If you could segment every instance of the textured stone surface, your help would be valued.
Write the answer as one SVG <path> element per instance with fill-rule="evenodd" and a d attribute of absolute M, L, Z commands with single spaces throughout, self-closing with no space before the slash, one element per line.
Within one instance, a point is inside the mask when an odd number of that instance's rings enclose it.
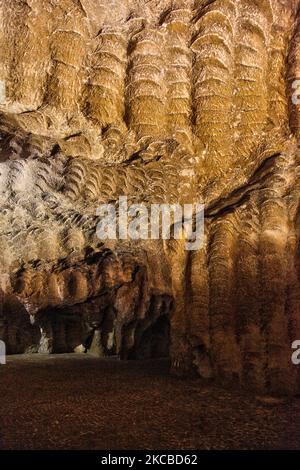
<path fill-rule="evenodd" d="M 106 450 L 131 449 L 163 450 L 186 449 L 299 449 L 300 435 L 300 400 L 273 399 L 268 396 L 255 397 L 240 391 L 232 391 L 204 383 L 198 378 L 182 380 L 168 375 L 169 364 L 165 361 L 117 361 L 110 359 L 103 360 L 84 355 L 60 355 L 39 357 L 33 355 L 8 358 L 8 364 L 0 369 L 2 398 L 0 405 L 0 449 L 21 450 L 68 449 Z"/>
<path fill-rule="evenodd" d="M 44 0 L 1 0 L 0 5 L 0 79 L 7 92 L 0 107 L 0 224 L 0 277 L 3 301 L 0 319 L 0 331 L 11 352 L 33 351 L 48 352 L 81 351 L 101 342 L 101 353 L 135 357 L 160 317 L 170 317 L 172 370 L 183 375 L 195 368 L 201 376 L 237 382 L 249 388 L 295 392 L 300 386 L 298 369 L 291 364 L 291 342 L 300 337 L 299 254 L 299 106 L 292 105 L 293 81 L 299 77 L 299 17 L 297 0 L 127 0 Z M 185 240 L 100 243 L 96 236 L 96 209 L 100 203 L 117 201 L 124 193 L 134 202 L 154 203 L 203 201 L 206 206 L 205 244 L 201 251 L 185 252 Z M 158 349 L 167 341 L 167 320 L 161 328 L 166 331 Z"/>

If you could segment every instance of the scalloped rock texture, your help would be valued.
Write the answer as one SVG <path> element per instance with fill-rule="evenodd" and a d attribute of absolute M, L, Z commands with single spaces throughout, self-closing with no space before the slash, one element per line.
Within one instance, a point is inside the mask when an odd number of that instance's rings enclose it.
<path fill-rule="evenodd" d="M 103 355 L 117 354 L 125 358 L 146 357 L 167 354 L 169 335 L 172 370 L 180 375 L 196 370 L 200 375 L 257 390 L 294 393 L 300 390 L 300 370 L 291 363 L 291 342 L 300 338 L 300 244 L 299 175 L 300 154 L 298 149 L 300 108 L 292 103 L 293 82 L 300 77 L 300 15 L 297 0 L 45 0 L 0 0 L 0 80 L 2 95 L 0 110 L 0 199 L 1 203 L 0 260 L 1 305 L 0 332 L 10 353 L 88 351 Z M 96 236 L 96 210 L 100 203 L 117 202 L 120 195 L 128 195 L 131 201 L 148 204 L 202 201 L 206 205 L 205 245 L 200 251 L 187 252 L 184 240 L 101 243 Z"/>

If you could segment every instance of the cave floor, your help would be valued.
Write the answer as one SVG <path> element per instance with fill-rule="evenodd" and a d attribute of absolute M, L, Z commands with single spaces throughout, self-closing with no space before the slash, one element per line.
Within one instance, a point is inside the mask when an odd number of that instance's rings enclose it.
<path fill-rule="evenodd" d="M 140 361 L 122 362 L 114 359 L 104 360 L 86 355 L 58 355 L 54 356 L 20 356 L 9 357 L 7 365 L 0 366 L 1 399 L 0 404 L 0 449 L 95 449 L 104 450 L 127 449 L 249 449 L 300 448 L 300 400 L 284 401 L 259 400 L 241 392 L 225 390 L 216 386 L 204 384 L 198 379 L 183 380 L 168 375 L 169 361 Z"/>

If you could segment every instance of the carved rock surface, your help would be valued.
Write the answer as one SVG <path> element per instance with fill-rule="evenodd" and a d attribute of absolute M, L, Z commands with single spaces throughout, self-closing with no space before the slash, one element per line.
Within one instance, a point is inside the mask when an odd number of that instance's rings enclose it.
<path fill-rule="evenodd" d="M 300 337 L 299 243 L 300 231 L 299 204 L 299 131 L 300 105 L 294 104 L 295 80 L 300 79 L 299 0 L 9 0 L 0 0 L 0 205 L 0 280 L 1 286 L 0 336 L 6 341 L 9 352 L 58 352 L 96 350 L 98 354 L 135 358 L 167 354 L 169 337 L 173 372 L 184 374 L 195 370 L 203 377 L 238 383 L 251 389 L 294 393 L 300 389 L 299 369 L 291 363 L 291 343 Z M 103 203 L 116 203 L 123 194 L 135 203 L 191 203 L 197 201 L 205 203 L 205 238 L 202 250 L 187 252 L 184 240 L 101 241 L 96 237 L 97 207 Z"/>

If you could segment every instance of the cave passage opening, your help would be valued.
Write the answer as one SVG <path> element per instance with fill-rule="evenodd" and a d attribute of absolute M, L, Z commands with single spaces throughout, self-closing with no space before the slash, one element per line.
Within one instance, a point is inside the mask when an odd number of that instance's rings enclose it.
<path fill-rule="evenodd" d="M 141 321 L 135 320 L 125 325 L 120 326 L 114 310 L 107 307 L 99 319 L 86 319 L 84 315 L 60 309 L 48 309 L 39 315 L 40 337 L 38 352 L 51 354 L 74 353 L 85 353 L 104 358 L 111 357 L 127 360 L 160 359 L 169 357 L 170 343 L 170 317 L 166 311 L 157 317 Z"/>
<path fill-rule="evenodd" d="M 37 313 L 34 318 L 29 316 L 24 306 L 14 302 L 9 304 L 9 308 L 3 310 L 2 335 L 7 345 L 8 354 L 53 354 L 84 353 L 99 357 L 107 358 L 112 357 L 124 360 L 136 360 L 169 358 L 171 329 L 170 324 L 170 315 L 172 308 L 172 300 L 165 296 L 153 296 L 150 300 L 146 314 L 141 317 L 137 312 L 133 313 L 131 319 L 125 321 L 121 314 L 110 304 L 100 307 L 99 301 L 93 301 L 88 303 L 62 307 L 49 307 Z"/>

